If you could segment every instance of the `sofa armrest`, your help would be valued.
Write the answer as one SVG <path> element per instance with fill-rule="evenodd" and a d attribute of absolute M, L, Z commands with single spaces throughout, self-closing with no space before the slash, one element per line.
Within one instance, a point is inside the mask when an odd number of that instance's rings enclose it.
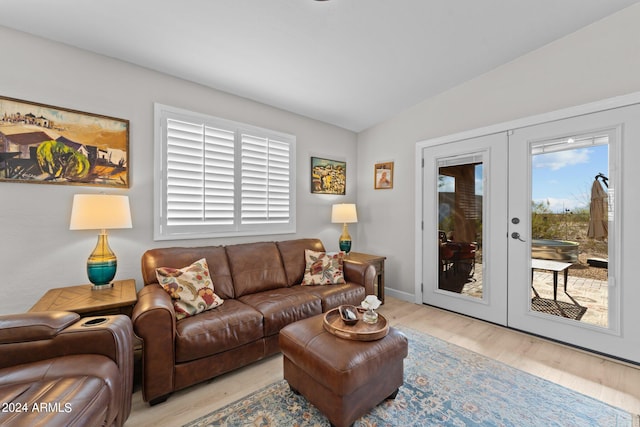
<path fill-rule="evenodd" d="M 124 315 L 115 315 L 111 316 L 85 317 L 60 333 L 57 338 L 60 344 L 65 346 L 83 350 L 83 353 L 104 355 L 115 361 L 120 372 L 122 380 L 121 387 L 122 405 L 118 412 L 116 425 L 122 425 L 129 416 L 131 411 L 133 387 L 134 365 L 134 337 L 131 319 Z"/>
<path fill-rule="evenodd" d="M 142 369 L 142 392 L 144 401 L 148 402 L 161 399 L 173 391 L 175 356 L 176 319 L 174 306 L 168 293 L 159 284 L 150 284 L 143 287 L 138 293 L 138 301 L 134 308 L 132 318 L 135 334 L 143 340 Z"/>
<path fill-rule="evenodd" d="M 133 333 L 130 319 L 123 315 L 80 318 L 76 313 L 57 312 L 49 312 L 29 313 L 0 316 L 0 334 L 4 335 L 0 341 L 0 368 L 8 367 L 63 356 L 75 354 L 101 354 L 111 359 L 119 365 L 128 363 L 129 356 L 131 356 L 131 367 L 133 362 Z M 33 319 L 34 331 L 29 330 L 29 318 Z M 94 325 L 95 319 L 101 320 Z"/>
<path fill-rule="evenodd" d="M 58 311 L 53 312 L 41 312 L 14 314 L 0 317 L 0 344 L 34 341 L 54 338 L 59 332 L 76 322 L 80 317 L 77 313 Z"/>
<path fill-rule="evenodd" d="M 122 380 L 117 393 L 121 396 L 122 404 L 118 411 L 118 419 L 124 422 L 130 414 L 133 383 L 133 333 L 131 320 L 123 315 L 92 317 L 78 319 L 78 314 L 65 312 L 39 312 L 0 316 L 0 325 L 3 335 L 0 345 L 0 364 L 2 368 L 37 362 L 58 357 L 74 355 L 96 354 L 104 356 L 114 361 L 119 371 Z M 29 317 L 35 326 L 34 331 L 28 331 Z M 77 320 L 70 324 L 71 319 Z"/>
<path fill-rule="evenodd" d="M 365 287 L 366 296 L 374 294 L 374 281 L 376 277 L 376 269 L 372 265 L 356 261 L 345 260 L 343 264 L 343 269 L 346 282 L 358 284 Z"/>

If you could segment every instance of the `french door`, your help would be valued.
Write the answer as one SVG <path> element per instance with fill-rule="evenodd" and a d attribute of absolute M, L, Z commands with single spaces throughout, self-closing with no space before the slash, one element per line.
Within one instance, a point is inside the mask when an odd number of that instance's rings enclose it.
<path fill-rule="evenodd" d="M 507 248 L 504 237 L 507 231 L 507 133 L 499 133 L 427 148 L 423 152 L 424 165 L 423 184 L 423 251 L 425 263 L 429 267 L 423 269 L 422 283 L 424 302 L 485 320 L 505 325 L 507 321 L 507 299 Z"/>
<path fill-rule="evenodd" d="M 640 311 L 636 307 L 640 299 L 635 256 L 640 227 L 633 212 L 640 212 L 636 158 L 640 159 L 640 104 L 636 104 L 585 114 L 569 115 L 560 119 L 462 139 L 440 141 L 420 147 L 423 164 L 421 175 L 421 264 L 419 277 L 422 302 L 591 350 L 640 363 L 640 335 L 634 326 L 640 324 Z M 593 260 L 600 270 L 589 269 Z M 597 223 L 593 223 L 598 212 L 602 214 Z M 594 200 L 602 204 L 595 209 Z"/>
<path fill-rule="evenodd" d="M 638 324 L 640 317 L 631 296 L 640 297 L 636 279 L 628 281 L 622 277 L 622 245 L 628 239 L 622 232 L 622 207 L 630 208 L 638 197 L 637 191 L 625 192 L 623 183 L 633 186 L 636 181 L 632 157 L 625 168 L 622 162 L 623 151 L 628 155 L 638 151 L 636 147 L 640 132 L 637 122 L 640 114 L 639 105 L 588 114 L 514 130 L 509 137 L 509 217 L 508 326 L 639 363 L 638 334 L 629 330 L 629 326 Z M 533 275 L 545 272 L 533 268 L 541 256 L 552 263 L 542 267 L 562 269 L 566 266 L 568 289 L 564 283 L 564 271 L 553 273 L 554 279 L 545 281 L 532 280 Z M 586 269 L 605 274 L 602 278 L 581 277 Z M 553 197 L 553 193 L 563 187 L 566 198 Z M 597 214 L 601 232 L 593 234 Z M 555 235 L 539 236 L 553 227 Z M 633 235 L 634 225 L 629 221 L 629 238 Z M 596 202 L 602 202 L 601 210 L 593 210 Z M 599 201 L 593 198 L 598 194 L 604 197 Z M 582 214 L 587 221 L 579 221 Z M 547 296 L 540 295 L 547 288 Z M 519 218 L 516 225 L 510 221 Z"/>

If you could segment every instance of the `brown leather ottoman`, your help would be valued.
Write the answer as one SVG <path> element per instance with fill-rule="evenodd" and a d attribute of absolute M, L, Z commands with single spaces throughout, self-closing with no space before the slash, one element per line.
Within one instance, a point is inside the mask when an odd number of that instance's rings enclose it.
<path fill-rule="evenodd" d="M 326 331 L 323 326 L 323 315 L 319 315 L 290 324 L 281 330 L 279 336 L 279 344 L 284 357 L 284 377 L 294 392 L 299 392 L 325 415 L 333 425 L 338 427 L 349 426 L 359 418 L 387 398 L 394 398 L 399 388 L 403 383 L 403 361 L 408 351 L 408 341 L 405 335 L 393 328 L 389 328 L 388 335 L 379 340 L 369 342 L 342 339 Z"/>

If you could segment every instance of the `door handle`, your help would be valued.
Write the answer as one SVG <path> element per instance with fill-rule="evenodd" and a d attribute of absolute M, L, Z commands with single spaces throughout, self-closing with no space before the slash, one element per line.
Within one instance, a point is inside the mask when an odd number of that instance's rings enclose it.
<path fill-rule="evenodd" d="M 525 240 L 523 240 L 518 232 L 513 232 L 511 235 L 512 239 L 521 240 L 519 241 L 525 242 Z"/>

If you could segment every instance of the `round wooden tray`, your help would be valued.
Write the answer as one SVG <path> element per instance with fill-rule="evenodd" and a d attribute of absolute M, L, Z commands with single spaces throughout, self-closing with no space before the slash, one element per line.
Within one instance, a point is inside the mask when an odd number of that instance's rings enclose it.
<path fill-rule="evenodd" d="M 362 321 L 362 313 L 358 310 L 358 317 L 359 321 L 354 325 L 350 326 L 345 324 L 341 318 L 337 307 L 325 313 L 323 321 L 323 326 L 328 332 L 341 338 L 360 341 L 372 341 L 380 339 L 384 337 L 388 334 L 389 326 L 387 319 L 382 315 L 378 313 L 378 320 L 376 324 L 369 324 Z"/>

